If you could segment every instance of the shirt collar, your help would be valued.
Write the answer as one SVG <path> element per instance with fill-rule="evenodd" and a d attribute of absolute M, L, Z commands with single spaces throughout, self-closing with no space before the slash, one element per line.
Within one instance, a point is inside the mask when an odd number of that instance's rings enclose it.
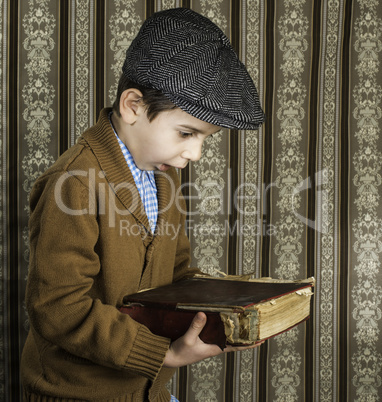
<path fill-rule="evenodd" d="M 130 170 L 132 172 L 134 179 L 142 183 L 142 177 L 145 173 L 149 180 L 151 185 L 155 187 L 155 182 L 154 171 L 140 170 L 142 169 L 138 168 L 128 148 L 122 141 L 119 137 L 115 129 L 111 119 L 113 112 L 111 111 L 108 116 L 111 126 L 121 148 Z"/>

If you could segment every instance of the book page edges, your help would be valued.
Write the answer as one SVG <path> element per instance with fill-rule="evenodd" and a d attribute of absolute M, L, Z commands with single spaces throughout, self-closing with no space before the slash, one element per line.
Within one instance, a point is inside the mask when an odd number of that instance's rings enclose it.
<path fill-rule="evenodd" d="M 276 279 L 269 277 L 251 278 L 253 274 L 239 275 L 229 275 L 222 273 L 221 274 L 225 276 L 219 277 L 209 276 L 207 275 L 197 274 L 187 279 L 196 279 L 201 278 L 219 280 L 228 280 L 252 282 L 263 283 L 286 283 L 307 284 L 313 287 L 315 286 L 315 278 L 313 277 L 302 279 L 294 280 Z M 146 291 L 158 288 L 161 286 L 150 288 L 145 288 L 138 291 L 138 293 L 146 292 Z"/>
<path fill-rule="evenodd" d="M 310 314 L 310 303 L 313 293 L 311 290 L 311 286 L 286 295 L 280 298 L 270 300 L 266 302 L 258 304 L 257 306 L 259 313 L 259 335 L 259 340 L 266 339 L 279 333 L 281 333 L 288 329 L 305 320 Z"/>
<path fill-rule="evenodd" d="M 310 313 L 310 300 L 313 293 L 310 286 L 291 293 L 279 298 L 270 300 L 256 305 L 246 309 L 239 308 L 235 309 L 230 308 L 220 309 L 219 313 L 224 326 L 225 333 L 228 343 L 237 345 L 244 344 L 251 344 L 261 340 L 267 339 L 291 328 L 308 318 Z M 219 311 L 212 307 L 208 311 Z"/>
<path fill-rule="evenodd" d="M 315 282 L 315 278 L 311 277 L 302 279 L 292 280 L 280 279 L 276 279 L 271 277 L 267 277 L 253 278 L 253 273 L 241 275 L 228 275 L 222 272 L 218 271 L 219 275 L 220 274 L 224 276 L 219 277 L 197 274 L 191 278 L 203 278 L 221 280 L 225 280 L 244 281 L 248 282 L 267 283 L 284 283 L 311 284 L 314 288 Z"/>

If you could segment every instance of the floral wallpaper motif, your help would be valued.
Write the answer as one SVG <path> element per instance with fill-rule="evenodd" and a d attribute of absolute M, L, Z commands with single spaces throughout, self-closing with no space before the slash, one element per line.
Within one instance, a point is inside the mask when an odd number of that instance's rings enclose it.
<path fill-rule="evenodd" d="M 74 72 L 74 78 L 71 83 L 72 87 L 72 116 L 71 139 L 71 145 L 73 145 L 77 139 L 84 131 L 88 127 L 94 123 L 93 108 L 93 85 L 94 73 L 92 64 L 93 58 L 93 50 L 91 44 L 93 40 L 94 30 L 94 23 L 93 19 L 94 9 L 94 4 L 88 0 L 73 0 L 72 2 L 74 25 L 72 48 L 72 52 L 71 56 L 75 65 Z"/>
<path fill-rule="evenodd" d="M 338 83 L 337 68 L 337 48 L 340 29 L 339 24 L 341 19 L 339 2 L 329 2 L 324 4 L 322 17 L 327 19 L 327 23 L 323 24 L 322 44 L 322 69 L 320 73 L 319 104 L 320 119 L 319 124 L 320 139 L 318 145 L 317 172 L 323 172 L 324 180 L 322 197 L 316 201 L 321 208 L 322 216 L 317 233 L 317 259 L 316 276 L 318 280 L 316 288 L 317 295 L 315 312 L 316 322 L 315 343 L 320 345 L 319 354 L 315 368 L 318 373 L 315 377 L 315 399 L 322 401 L 333 401 L 340 397 L 337 393 L 336 378 L 333 374 L 337 372 L 337 343 L 333 340 L 337 337 L 336 330 L 335 317 L 337 305 L 336 281 L 337 275 L 338 249 L 337 242 L 338 228 L 337 224 L 338 204 L 338 153 L 336 124 L 339 112 L 336 108 L 338 95 L 336 84 Z"/>
<path fill-rule="evenodd" d="M 295 212 L 301 210 L 301 198 L 300 187 L 303 180 L 302 172 L 306 161 L 301 148 L 301 142 L 303 135 L 303 128 L 301 123 L 306 117 L 304 106 L 306 101 L 307 91 L 302 79 L 306 64 L 305 56 L 308 49 L 307 35 L 309 27 L 308 18 L 303 14 L 304 1 L 290 1 L 284 3 L 284 8 L 278 22 L 279 47 L 282 53 L 282 61 L 280 65 L 282 76 L 277 92 L 278 107 L 276 115 L 280 125 L 278 136 L 280 151 L 276 157 L 277 176 L 275 182 L 279 195 L 277 205 L 279 212 L 279 217 L 275 225 L 277 229 L 274 251 L 277 257 L 277 263 L 274 272 L 278 278 L 297 278 L 301 276 L 301 265 L 299 257 L 303 250 L 301 242 L 304 229 L 304 225 Z M 276 350 L 271 359 L 271 365 L 273 370 L 272 385 L 275 389 L 275 402 L 299 400 L 297 389 L 301 381 L 301 364 L 302 358 L 296 349 L 300 328 L 296 328 L 275 339 Z"/>
<path fill-rule="evenodd" d="M 354 104 L 353 117 L 356 122 L 355 136 L 357 140 L 353 156 L 354 172 L 353 182 L 357 213 L 352 223 L 353 235 L 353 250 L 355 255 L 354 278 L 351 293 L 353 303 L 352 316 L 355 322 L 354 341 L 354 349 L 351 356 L 352 368 L 351 374 L 353 390 L 356 402 L 380 401 L 382 381 L 382 353 L 379 347 L 380 343 L 382 314 L 382 285 L 377 279 L 381 277 L 382 235 L 382 224 L 380 196 L 381 187 L 382 159 L 380 136 L 382 89 L 380 77 L 380 61 L 382 50 L 382 19 L 378 11 L 379 3 L 360 0 L 358 4 L 360 13 L 354 24 L 355 71 L 359 80 L 352 93 Z"/>
<path fill-rule="evenodd" d="M 56 90 L 50 78 L 50 74 L 53 68 L 53 59 L 52 54 L 56 46 L 54 38 L 56 26 L 56 19 L 49 7 L 49 1 L 39 1 L 29 0 L 27 11 L 22 21 L 22 25 L 25 36 L 22 45 L 26 55 L 26 63 L 24 67 L 27 79 L 21 90 L 20 99 L 22 107 L 20 117 L 24 121 L 22 125 L 25 129 L 21 138 L 26 146 L 21 162 L 20 183 L 22 187 L 23 195 L 20 199 L 20 224 L 24 225 L 20 231 L 22 238 L 22 244 L 20 241 L 20 264 L 23 269 L 27 268 L 29 253 L 29 242 L 27 220 L 29 213 L 29 193 L 34 182 L 55 160 L 55 156 L 51 152 L 49 145 L 52 140 L 53 133 L 52 126 L 56 117 L 56 112 L 53 107 L 56 96 Z M 28 318 L 24 306 L 23 299 L 19 299 L 23 308 L 20 313 L 20 321 L 24 331 L 28 330 Z M 24 282 L 28 272 L 24 272 L 22 277 Z"/>
<path fill-rule="evenodd" d="M 237 274 L 244 274 L 255 273 L 259 277 L 259 249 L 261 241 L 261 237 L 264 232 L 261 211 L 261 201 L 259 195 L 263 186 L 259 172 L 260 161 L 262 156 L 259 152 L 262 139 L 262 129 L 242 132 L 240 136 L 240 144 L 241 160 L 240 169 L 241 183 L 249 183 L 243 187 L 243 198 L 239 204 L 240 213 L 238 218 L 239 224 L 245 227 L 257 229 L 248 231 L 247 235 L 239 237 L 238 259 Z M 242 25 L 242 51 L 240 55 L 257 87 L 261 99 L 262 95 L 260 83 L 262 78 L 260 64 L 260 39 L 261 33 L 260 28 L 261 2 L 257 0 L 248 0 L 243 2 L 242 7 L 243 18 Z M 246 402 L 254 400 L 256 394 L 257 362 L 258 351 L 249 350 L 238 353 L 238 360 L 239 369 L 236 375 L 236 383 L 238 384 L 235 395 L 235 400 Z"/>
<path fill-rule="evenodd" d="M 48 167 L 53 163 L 53 158 L 48 151 L 47 146 L 51 139 L 52 132 L 50 123 L 56 117 L 52 107 L 56 92 L 47 75 L 51 72 L 53 62 L 51 53 L 56 45 L 52 37 L 56 24 L 56 19 L 50 12 L 48 5 L 49 1 L 38 1 L 29 0 L 29 12 L 24 16 L 23 26 L 26 37 L 23 42 L 23 46 L 27 53 L 28 62 L 24 67 L 28 76 L 28 82 L 22 89 L 22 97 L 25 107 L 22 114 L 23 119 L 27 122 L 28 135 L 24 139 L 28 145 L 30 152 L 22 161 L 22 167 L 26 178 L 23 184 L 23 189 L 28 193 L 36 178 Z"/>
<path fill-rule="evenodd" d="M 118 80 L 121 74 L 125 53 L 138 31 L 143 22 L 140 17 L 135 11 L 135 8 L 137 4 L 137 0 L 117 0 L 115 3 L 115 11 L 111 17 L 109 23 L 109 27 L 112 37 L 110 44 L 110 48 L 113 52 L 114 56 L 114 62 L 111 67 L 116 81 L 109 89 L 109 104 L 113 104 L 116 95 Z"/>

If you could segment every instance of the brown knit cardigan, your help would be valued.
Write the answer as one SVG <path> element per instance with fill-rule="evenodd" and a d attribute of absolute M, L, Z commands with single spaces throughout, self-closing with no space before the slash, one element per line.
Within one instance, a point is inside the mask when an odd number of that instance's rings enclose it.
<path fill-rule="evenodd" d="M 170 395 L 164 386 L 173 374 L 173 370 L 161 368 L 170 340 L 152 334 L 148 329 L 118 311 L 124 295 L 134 293 L 142 289 L 163 285 L 200 271 L 189 269 L 190 256 L 189 243 L 185 233 L 185 204 L 178 190 L 179 182 L 175 169 L 156 175 L 159 210 L 156 235 L 151 234 L 148 221 L 132 176 L 108 120 L 108 109 L 104 109 L 97 124 L 84 133 L 77 144 L 64 153 L 36 182 L 31 193 L 30 240 L 30 267 L 26 295 L 26 303 L 30 320 L 30 331 L 22 354 L 21 371 L 25 400 L 34 401 L 169 401 Z"/>

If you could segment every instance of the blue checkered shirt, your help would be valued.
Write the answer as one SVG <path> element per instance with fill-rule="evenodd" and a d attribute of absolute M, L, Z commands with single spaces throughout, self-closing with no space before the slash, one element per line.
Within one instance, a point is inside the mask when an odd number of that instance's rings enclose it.
<path fill-rule="evenodd" d="M 150 171 L 140 170 L 136 165 L 131 154 L 125 144 L 119 138 L 111 122 L 111 113 L 109 119 L 121 149 L 129 168 L 132 174 L 143 203 L 150 226 L 152 233 L 155 232 L 158 214 L 158 208 L 157 189 L 155 181 L 154 171 Z"/>

